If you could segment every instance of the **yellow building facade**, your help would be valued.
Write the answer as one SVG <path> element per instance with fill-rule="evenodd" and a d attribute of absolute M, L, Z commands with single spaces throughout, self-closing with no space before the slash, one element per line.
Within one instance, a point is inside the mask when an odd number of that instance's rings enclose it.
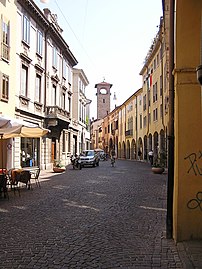
<path fill-rule="evenodd" d="M 200 83 L 202 84 L 202 0 L 193 1 L 187 0 L 164 0 L 163 5 L 163 16 L 160 20 L 159 30 L 150 48 L 141 71 L 142 79 L 142 88 L 135 93 L 103 119 L 102 128 L 102 148 L 108 151 L 115 144 L 118 158 L 138 159 L 138 150 L 142 154 L 140 159 L 148 161 L 148 153 L 152 148 L 155 155 L 165 151 L 168 161 L 167 229 L 167 234 L 177 242 L 185 240 L 202 239 L 202 191 L 201 184 L 202 168 L 201 159 L 202 153 L 201 144 L 202 130 L 201 126 L 202 106 L 202 91 Z"/>
<path fill-rule="evenodd" d="M 173 208 L 174 212 L 173 219 L 173 236 L 176 241 L 198 238 L 202 238 L 202 206 L 201 202 L 202 196 L 201 145 L 201 140 L 202 134 L 201 129 L 201 87 L 197 80 L 196 68 L 201 64 L 201 57 L 200 53 L 202 45 L 201 37 L 202 29 L 201 19 L 202 15 L 202 0 L 191 1 L 187 0 L 175 0 L 174 30 L 174 90 L 175 94 L 174 111 L 174 136 L 175 140 L 174 163 L 174 201 Z"/>
<path fill-rule="evenodd" d="M 164 151 L 167 156 L 167 143 L 168 113 L 169 98 L 168 93 L 168 46 L 167 41 L 165 37 L 165 32 L 164 21 L 163 16 L 160 20 L 159 31 L 154 39 L 149 51 L 145 59 L 145 63 L 140 73 L 143 79 L 143 111 L 142 115 L 143 127 L 143 151 L 144 159 L 147 159 L 148 151 L 153 150 L 154 154 L 154 158 Z"/>

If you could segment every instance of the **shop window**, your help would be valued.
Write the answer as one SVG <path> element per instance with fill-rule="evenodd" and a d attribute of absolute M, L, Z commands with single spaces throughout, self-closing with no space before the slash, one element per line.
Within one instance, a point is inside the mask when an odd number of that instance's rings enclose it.
<path fill-rule="evenodd" d="M 21 138 L 21 166 L 24 167 L 35 166 L 39 166 L 40 162 L 39 157 L 40 159 L 40 139 L 38 138 Z"/>

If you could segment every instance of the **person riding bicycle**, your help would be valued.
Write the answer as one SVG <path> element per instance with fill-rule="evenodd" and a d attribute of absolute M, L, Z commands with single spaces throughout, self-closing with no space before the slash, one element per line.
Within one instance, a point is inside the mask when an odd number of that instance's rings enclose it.
<path fill-rule="evenodd" d="M 116 154 L 114 149 L 112 149 L 111 152 L 111 165 L 114 166 L 115 160 L 115 154 Z"/>

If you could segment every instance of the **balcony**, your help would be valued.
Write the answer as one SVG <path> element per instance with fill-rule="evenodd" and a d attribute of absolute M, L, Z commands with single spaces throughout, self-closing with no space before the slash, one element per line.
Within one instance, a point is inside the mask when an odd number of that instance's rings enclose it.
<path fill-rule="evenodd" d="M 66 121 L 68 121 L 69 123 L 70 119 L 69 118 L 70 114 L 69 112 L 57 106 L 46 106 L 46 110 L 45 112 L 46 118 L 56 119 L 60 119 Z"/>
<path fill-rule="evenodd" d="M 67 111 L 57 106 L 46 106 L 45 112 L 45 116 L 46 128 L 48 128 L 52 131 L 51 132 L 49 136 L 59 138 L 60 134 L 63 129 L 68 129 L 68 128 L 70 121 L 70 113 Z"/>
<path fill-rule="evenodd" d="M 126 132 L 125 130 L 125 134 L 126 138 L 128 136 L 133 136 L 133 130 L 127 130 Z"/>

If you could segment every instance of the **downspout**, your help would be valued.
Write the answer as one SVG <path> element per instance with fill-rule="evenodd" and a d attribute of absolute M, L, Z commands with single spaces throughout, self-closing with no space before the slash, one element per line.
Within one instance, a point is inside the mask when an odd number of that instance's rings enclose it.
<path fill-rule="evenodd" d="M 149 118 L 151 102 L 151 94 L 150 75 L 149 78 L 149 83 L 147 80 L 147 98 L 146 102 L 147 110 L 147 150 L 146 155 L 148 159 L 148 152 L 152 149 L 152 145 L 149 145 L 149 123 L 150 125 L 149 120 Z M 147 65 L 146 64 L 147 74 L 147 78 L 149 74 L 148 73 L 148 69 L 149 69 Z"/>
<path fill-rule="evenodd" d="M 169 32 L 169 105 L 170 103 L 169 108 L 168 141 L 168 173 L 167 194 L 167 206 L 166 227 L 166 237 L 170 240 L 173 236 L 173 201 L 174 179 L 174 78 L 173 74 L 174 66 L 174 16 L 175 0 L 170 0 L 170 5 L 169 18 L 170 16 L 169 27 L 170 31 Z"/>
<path fill-rule="evenodd" d="M 201 26 L 200 41 L 200 64 L 196 69 L 197 75 L 197 79 L 199 83 L 201 86 L 201 117 L 202 115 L 202 8 L 201 10 Z"/>
<path fill-rule="evenodd" d="M 167 75 L 165 74 L 164 73 L 163 58 L 163 54 L 162 54 L 161 69 L 162 84 L 162 124 L 164 132 L 165 134 L 165 130 L 164 117 L 163 109 L 164 107 L 164 75 Z M 162 50 L 162 41 L 160 41 L 161 47 Z"/>

